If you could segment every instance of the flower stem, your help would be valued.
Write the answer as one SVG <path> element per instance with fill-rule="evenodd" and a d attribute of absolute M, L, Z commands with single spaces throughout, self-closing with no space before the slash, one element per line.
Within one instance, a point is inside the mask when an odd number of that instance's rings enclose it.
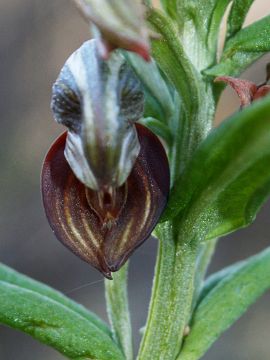
<path fill-rule="evenodd" d="M 158 257 L 156 266 L 154 283 L 148 318 L 144 336 L 141 345 L 138 360 L 162 360 L 174 360 L 180 350 L 183 334 L 188 321 L 192 303 L 194 287 L 194 281 L 196 265 L 197 245 L 189 239 L 179 239 L 176 233 L 174 223 L 167 222 L 158 226 L 156 233 L 160 240 Z"/>
<path fill-rule="evenodd" d="M 130 317 L 128 301 L 127 282 L 128 272 L 128 263 L 126 263 L 120 270 L 113 275 L 113 280 L 105 280 L 105 290 L 107 310 L 108 315 L 111 325 L 114 337 L 116 341 L 122 349 L 126 360 L 133 360 L 132 334 Z"/>

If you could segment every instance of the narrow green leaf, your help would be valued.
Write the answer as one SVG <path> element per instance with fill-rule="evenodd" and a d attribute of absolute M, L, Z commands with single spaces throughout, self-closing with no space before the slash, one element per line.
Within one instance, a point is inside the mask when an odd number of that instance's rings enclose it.
<path fill-rule="evenodd" d="M 213 216 L 211 220 L 212 224 L 212 230 L 208 233 L 207 238 L 210 239 L 227 234 L 236 229 L 244 227 L 252 223 L 255 219 L 257 213 L 270 195 L 270 173 L 269 169 L 270 161 L 270 155 L 268 154 L 259 159 L 234 180 L 218 197 L 212 207 L 216 210 L 214 215 L 212 211 Z"/>
<path fill-rule="evenodd" d="M 246 226 L 252 222 L 257 212 L 266 199 L 270 191 L 270 173 L 269 169 L 270 161 L 270 98 L 268 97 L 255 103 L 251 106 L 235 114 L 210 133 L 204 142 L 200 145 L 182 178 L 176 184 L 171 193 L 167 211 L 164 215 L 163 220 L 182 212 L 182 219 L 189 228 L 188 230 L 207 238 L 213 238 L 217 236 L 221 236 L 238 228 Z"/>
<path fill-rule="evenodd" d="M 164 139 L 169 146 L 171 146 L 173 142 L 173 137 L 171 132 L 167 125 L 154 118 L 150 117 L 148 117 L 140 120 L 140 124 L 141 123 L 146 126 L 158 136 Z"/>
<path fill-rule="evenodd" d="M 174 87 L 181 99 L 181 113 L 182 119 L 184 113 L 185 120 L 182 124 L 181 135 L 184 152 L 184 162 L 186 162 L 192 155 L 199 142 L 205 138 L 211 127 L 215 108 L 212 89 L 212 82 L 208 83 L 202 80 L 202 77 L 198 70 L 192 63 L 186 53 L 182 43 L 181 43 L 177 26 L 170 18 L 163 13 L 157 10 L 151 9 L 148 13 L 148 20 L 155 32 L 161 35 L 161 38 L 152 40 L 152 53 L 163 74 L 165 74 L 167 78 Z"/>
<path fill-rule="evenodd" d="M 178 23 L 182 40 L 184 43 L 184 47 L 195 66 L 202 70 L 212 64 L 216 61 L 216 57 L 219 33 L 220 26 L 227 7 L 231 0 L 225 0 L 221 1 L 217 0 L 174 0 L 177 4 Z"/>
<path fill-rule="evenodd" d="M 230 38 L 227 42 L 219 64 L 205 71 L 205 74 L 211 76 L 225 76 L 223 75 L 237 76 L 242 72 L 256 60 L 266 53 L 270 51 L 270 16 L 267 16 L 236 33 L 236 35 Z"/>
<path fill-rule="evenodd" d="M 157 103 L 162 113 L 160 120 L 162 120 L 165 122 L 173 115 L 174 111 L 174 106 L 173 99 L 171 95 L 170 91 L 165 81 L 161 75 L 159 70 L 154 60 L 148 63 L 135 54 L 128 52 L 123 52 L 126 58 L 141 81 L 145 90 L 146 94 L 151 96 Z M 147 95 L 146 100 L 147 102 Z"/>
<path fill-rule="evenodd" d="M 121 352 L 111 338 L 96 326 L 79 314 L 67 307 L 45 296 L 19 286 L 10 284 L 4 281 L 0 281 L 0 322 L 7 325 L 20 330 L 30 335 L 41 342 L 51 346 L 70 359 L 83 360 L 117 360 L 124 359 Z"/>
<path fill-rule="evenodd" d="M 131 325 L 128 302 L 127 282 L 128 270 L 128 264 L 127 264 L 113 275 L 113 280 L 105 280 L 105 289 L 107 309 L 109 319 L 113 329 L 114 337 L 116 341 L 122 349 L 126 360 L 133 360 L 132 332 Z"/>
<path fill-rule="evenodd" d="M 210 275 L 205 281 L 202 288 L 201 287 L 201 291 L 197 300 L 197 304 L 199 304 L 214 287 L 218 285 L 221 280 L 230 275 L 234 272 L 238 271 L 239 267 L 243 266 L 242 265 L 242 262 L 237 262 L 225 268 L 221 269 L 221 270 Z"/>
<path fill-rule="evenodd" d="M 11 284 L 16 285 L 22 288 L 34 291 L 35 292 L 47 297 L 67 307 L 80 315 L 111 337 L 111 332 L 107 325 L 97 316 L 93 313 L 89 311 L 81 305 L 73 301 L 61 293 L 50 287 L 42 283 L 32 279 L 26 276 L 21 274 L 7 266 L 0 263 L 0 281 L 4 281 Z"/>
<path fill-rule="evenodd" d="M 195 67 L 200 71 L 215 63 L 216 59 L 220 26 L 227 7 L 232 0 L 225 0 L 221 1 L 217 0 L 162 0 L 161 2 L 165 11 L 175 22 L 179 31 L 179 37 L 185 51 Z"/>
<path fill-rule="evenodd" d="M 214 239 L 211 241 L 205 242 L 200 244 L 198 250 L 198 252 L 196 264 L 196 269 L 194 281 L 194 291 L 192 305 L 192 310 L 195 308 L 198 302 L 201 297 L 204 287 L 204 281 L 206 273 L 216 246 L 217 241 L 218 240 Z"/>
<path fill-rule="evenodd" d="M 191 324 L 191 332 L 186 338 L 181 352 L 177 360 L 198 360 L 205 353 L 215 340 L 239 318 L 257 298 L 270 288 L 270 277 L 265 275 L 270 273 L 270 247 L 267 250 L 240 263 L 237 267 L 221 280 L 218 283 L 202 300 L 199 304 L 194 314 Z"/>
<path fill-rule="evenodd" d="M 160 0 L 160 2 L 163 8 L 171 18 L 176 19 L 177 19 L 177 1 L 175 0 Z"/>
<path fill-rule="evenodd" d="M 234 0 L 228 17 L 227 24 L 227 39 L 228 39 L 236 34 L 242 27 L 245 20 L 247 14 L 250 8 L 254 1 L 255 0 Z"/>
<path fill-rule="evenodd" d="M 197 82 L 198 73 L 187 57 L 178 37 L 177 28 L 170 18 L 167 17 L 159 11 L 153 9 L 148 12 L 148 20 L 156 32 L 162 36 L 160 39 L 156 39 L 152 41 L 152 53 L 158 64 L 173 85 L 181 96 L 183 100 L 184 105 L 187 110 L 191 110 L 198 101 L 197 100 L 198 95 Z"/>

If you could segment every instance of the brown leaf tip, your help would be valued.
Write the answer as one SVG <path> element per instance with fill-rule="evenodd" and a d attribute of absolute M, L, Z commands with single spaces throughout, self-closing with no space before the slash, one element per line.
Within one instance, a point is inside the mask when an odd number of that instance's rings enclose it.
<path fill-rule="evenodd" d="M 266 67 L 266 81 L 260 85 L 256 85 L 255 83 L 248 80 L 233 77 L 229 76 L 220 76 L 214 79 L 215 82 L 224 82 L 232 87 L 232 88 L 237 94 L 240 100 L 241 108 L 250 105 L 254 101 L 262 98 L 266 96 L 270 93 L 270 87 L 267 83 L 270 77 L 270 63 L 268 63 Z"/>

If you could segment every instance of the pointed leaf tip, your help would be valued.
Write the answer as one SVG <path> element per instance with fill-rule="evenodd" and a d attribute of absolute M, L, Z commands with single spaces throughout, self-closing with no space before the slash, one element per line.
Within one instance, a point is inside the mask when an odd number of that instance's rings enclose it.
<path fill-rule="evenodd" d="M 224 82 L 232 87 L 232 88 L 237 94 L 240 100 L 241 106 L 242 107 L 249 105 L 252 101 L 257 91 L 257 87 L 256 84 L 250 81 L 229 76 L 220 76 L 215 79 L 215 82 Z"/>
<path fill-rule="evenodd" d="M 240 100 L 241 108 L 249 105 L 254 101 L 262 98 L 266 96 L 270 93 L 270 85 L 265 84 L 259 85 L 258 86 L 254 83 L 248 80 L 237 78 L 236 78 L 229 76 L 220 76 L 215 79 L 215 82 L 224 82 L 232 87 L 232 88 L 237 94 Z"/>
<path fill-rule="evenodd" d="M 163 147 L 157 137 L 141 124 L 135 124 L 141 149 L 134 166 L 126 182 L 127 192 L 124 204 L 113 221 L 108 224 L 104 223 L 93 208 L 96 200 L 89 203 L 89 197 L 93 191 L 87 196 L 88 189 L 76 178 L 66 160 L 64 154 L 67 133 L 62 134 L 51 147 L 45 159 L 42 172 L 42 189 L 43 201 L 47 217 L 51 227 L 58 239 L 73 252 L 82 259 L 98 269 L 106 278 L 111 279 L 111 272 L 117 271 L 126 261 L 133 251 L 149 237 L 159 218 L 166 204 L 169 191 L 169 169 L 167 157 Z"/>

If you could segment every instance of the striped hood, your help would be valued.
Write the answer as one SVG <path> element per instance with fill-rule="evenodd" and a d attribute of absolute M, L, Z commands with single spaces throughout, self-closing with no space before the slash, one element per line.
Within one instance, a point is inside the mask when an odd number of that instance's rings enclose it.
<path fill-rule="evenodd" d="M 69 130 L 65 150 L 65 156 L 70 166 L 78 179 L 88 187 L 96 191 L 110 187 L 119 187 L 124 183 L 129 175 L 139 153 L 140 147 L 134 123 L 139 120 L 143 113 L 144 96 L 140 83 L 122 55 L 117 51 L 113 53 L 108 61 L 101 60 L 97 50 L 96 40 L 90 40 L 85 43 L 69 57 L 53 87 L 52 102 L 51 106 L 56 121 L 66 126 Z"/>

